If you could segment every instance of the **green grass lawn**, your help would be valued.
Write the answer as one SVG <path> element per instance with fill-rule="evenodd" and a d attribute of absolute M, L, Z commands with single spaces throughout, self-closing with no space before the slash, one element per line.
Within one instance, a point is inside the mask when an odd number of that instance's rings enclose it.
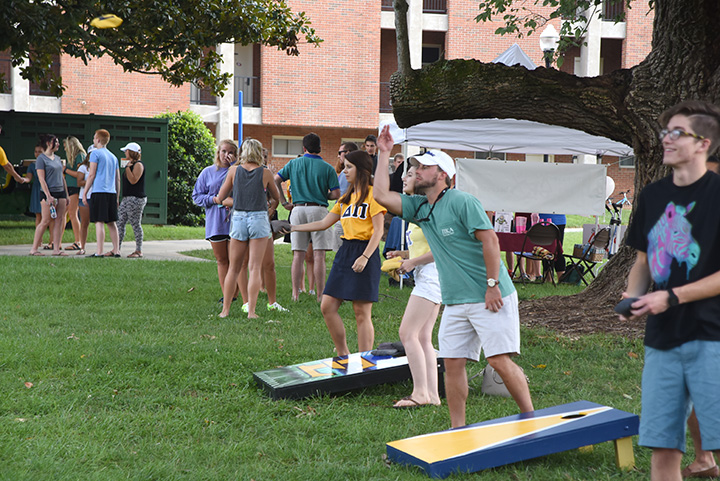
<path fill-rule="evenodd" d="M 260 308 L 261 319 L 245 320 L 236 304 L 229 319 L 217 318 L 219 290 L 213 263 L 107 260 L 99 262 L 0 256 L 4 280 L 0 330 L 0 388 L 4 394 L 0 399 L 1 479 L 295 479 L 427 479 L 418 470 L 385 464 L 382 458 L 387 441 L 447 428 L 450 424 L 446 406 L 399 412 L 390 408 L 393 401 L 409 393 L 410 383 L 369 388 L 348 395 L 295 401 L 271 401 L 253 383 L 251 372 L 331 356 L 332 345 L 317 304 L 307 295 L 297 305 L 290 302 L 289 250 L 278 245 L 279 301 L 291 309 L 290 313 L 270 313 Z M 537 329 L 523 329 L 523 355 L 517 360 L 529 375 L 536 408 L 584 399 L 639 413 L 641 357 L 642 343 L 603 335 L 570 339 Z M 604 443 L 589 453 L 569 452 L 484 472 L 483 479 L 613 479 L 620 476 L 614 465 L 612 444 Z M 376 342 L 398 340 L 397 329 L 410 289 L 389 288 L 383 279 L 380 300 L 373 308 Z M 516 413 L 512 400 L 480 395 L 478 379 L 468 404 L 468 420 L 474 422 Z M 649 462 L 647 451 L 637 450 L 639 470 L 623 479 L 646 479 Z M 528 286 L 521 290 L 521 297 L 546 296 L 547 286 Z M 340 311 L 348 326 L 353 325 L 350 305 L 344 305 Z M 352 326 L 348 329 L 350 346 L 357 342 Z M 483 368 L 481 362 L 470 369 L 475 374 Z"/>
<path fill-rule="evenodd" d="M 0 480 L 62 479 L 144 479 L 420 480 L 428 478 L 417 469 L 385 464 L 383 457 L 387 441 L 449 428 L 447 405 L 404 411 L 392 410 L 392 402 L 410 393 L 410 382 L 369 388 L 341 396 L 325 396 L 297 401 L 272 401 L 253 383 L 252 372 L 332 356 L 332 344 L 316 301 L 304 294 L 298 304 L 290 301 L 290 251 L 288 245 L 277 245 L 278 300 L 292 311 L 272 314 L 260 307 L 260 320 L 246 320 L 236 304 L 228 319 L 218 319 L 220 292 L 213 263 L 110 260 L 98 261 L 0 256 L 3 282 L 0 317 Z M 536 409 L 583 399 L 639 414 L 643 346 L 641 341 L 603 335 L 568 338 L 546 330 L 522 328 L 522 354 L 517 360 L 528 376 Z M 648 479 L 650 451 L 636 447 L 637 470 L 624 474 L 615 469 L 612 443 L 604 443 L 589 451 L 570 451 L 482 472 L 482 480 L 581 480 Z M 379 302 L 372 308 L 377 342 L 398 340 L 397 329 L 411 289 L 390 288 L 383 277 Z M 516 405 L 509 399 L 480 395 L 480 378 L 472 380 L 467 421 L 476 422 L 517 413 Z M 577 293 L 579 286 L 529 285 L 517 288 L 521 299 Z M 167 233 L 202 238 L 202 229 L 146 226 L 146 239 L 156 239 Z M 351 306 L 345 303 L 340 312 L 347 325 L 349 346 L 357 345 Z M 33 228 L 1 226 L 0 244 L 25 235 Z M 470 375 L 481 372 L 483 362 L 470 365 Z M 213 258 L 209 249 L 192 253 L 200 257 Z M 477 476 L 457 475 L 452 479 L 473 479 Z"/>

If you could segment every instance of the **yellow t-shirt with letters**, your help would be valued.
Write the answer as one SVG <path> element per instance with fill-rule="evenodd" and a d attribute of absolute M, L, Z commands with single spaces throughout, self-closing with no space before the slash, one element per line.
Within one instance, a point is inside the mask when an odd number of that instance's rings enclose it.
<path fill-rule="evenodd" d="M 343 231 L 342 238 L 348 240 L 369 240 L 372 236 L 373 232 L 372 217 L 378 214 L 384 214 L 387 210 L 375 200 L 372 193 L 372 186 L 370 186 L 367 198 L 363 202 L 359 202 L 359 195 L 357 192 L 353 194 L 350 200 L 350 204 L 343 204 L 338 201 L 333 207 L 330 212 L 334 213 L 339 215 Z"/>
<path fill-rule="evenodd" d="M 1 146 L 0 148 L 0 166 L 3 166 L 7 164 L 8 163 L 8 159 L 4 150 Z"/>

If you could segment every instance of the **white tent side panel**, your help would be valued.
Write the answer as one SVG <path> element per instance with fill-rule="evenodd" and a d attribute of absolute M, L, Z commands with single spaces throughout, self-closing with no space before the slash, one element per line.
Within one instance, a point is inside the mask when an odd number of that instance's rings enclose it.
<path fill-rule="evenodd" d="M 458 189 L 472 194 L 480 200 L 485 210 L 492 211 L 551 213 L 589 216 L 594 215 L 602 215 L 604 211 L 606 190 L 606 169 L 605 165 L 587 164 L 567 164 L 466 159 L 457 159 L 457 169 L 456 184 Z"/>

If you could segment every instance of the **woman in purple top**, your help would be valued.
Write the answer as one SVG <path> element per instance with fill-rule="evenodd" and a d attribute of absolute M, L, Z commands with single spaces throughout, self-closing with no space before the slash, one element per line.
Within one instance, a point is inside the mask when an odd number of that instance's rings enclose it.
<path fill-rule="evenodd" d="M 206 239 L 210 241 L 217 264 L 219 282 L 222 290 L 229 266 L 228 250 L 230 237 L 230 221 L 227 210 L 232 206 L 232 199 L 221 205 L 216 205 L 212 199 L 217 195 L 227 175 L 229 167 L 237 160 L 238 147 L 233 140 L 227 139 L 220 142 L 217 149 L 214 165 L 207 167 L 202 171 L 195 184 L 192 196 L 193 202 L 197 205 L 205 208 L 206 230 Z"/>

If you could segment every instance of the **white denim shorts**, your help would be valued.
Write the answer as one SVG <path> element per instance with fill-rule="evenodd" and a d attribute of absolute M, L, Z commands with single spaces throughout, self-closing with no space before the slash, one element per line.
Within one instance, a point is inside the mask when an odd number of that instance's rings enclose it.
<path fill-rule="evenodd" d="M 441 292 L 436 264 L 433 261 L 432 263 L 415 266 L 414 275 L 415 286 L 410 295 L 426 299 L 436 304 L 441 304 Z"/>

